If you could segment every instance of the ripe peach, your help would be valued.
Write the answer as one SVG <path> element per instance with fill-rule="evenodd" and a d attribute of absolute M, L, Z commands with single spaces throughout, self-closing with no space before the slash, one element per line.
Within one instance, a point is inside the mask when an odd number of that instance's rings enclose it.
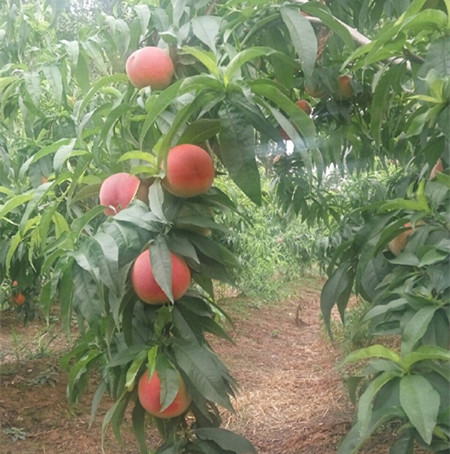
<path fill-rule="evenodd" d="M 301 99 L 297 101 L 296 100 L 296 105 L 301 109 L 308 115 L 310 115 L 312 111 L 312 108 L 309 102 L 305 100 Z M 280 128 L 279 130 L 281 138 L 284 140 L 289 140 L 291 139 L 283 128 Z"/>
<path fill-rule="evenodd" d="M 117 213 L 122 209 L 126 208 L 136 197 L 144 201 L 148 200 L 148 185 L 145 183 L 141 184 L 140 179 L 134 175 L 123 172 L 111 175 L 104 180 L 101 186 L 99 194 L 100 204 L 106 207 L 104 213 L 109 216 Z"/>
<path fill-rule="evenodd" d="M 349 98 L 353 96 L 354 92 L 353 88 L 351 84 L 352 79 L 351 76 L 347 75 L 342 75 L 337 78 L 338 86 L 338 96 L 341 98 Z"/>
<path fill-rule="evenodd" d="M 441 159 L 439 158 L 436 163 L 432 169 L 430 173 L 430 180 L 434 179 L 437 173 L 442 172 L 443 172 L 444 168 L 443 167 L 443 163 Z"/>
<path fill-rule="evenodd" d="M 138 398 L 143 408 L 150 414 L 156 417 L 164 419 L 172 418 L 180 415 L 186 411 L 190 404 L 192 399 L 188 394 L 183 379 L 179 376 L 178 392 L 170 405 L 161 412 L 161 382 L 157 372 L 154 372 L 149 380 L 149 374 L 146 370 L 140 378 L 138 384 Z"/>
<path fill-rule="evenodd" d="M 169 298 L 157 283 L 153 272 L 149 250 L 146 250 L 139 255 L 134 264 L 132 270 L 131 279 L 134 290 L 140 299 L 146 303 L 158 305 L 169 302 Z M 183 258 L 171 252 L 172 272 L 172 291 L 174 300 L 181 298 L 188 289 L 190 285 L 191 275 L 189 268 Z"/>
<path fill-rule="evenodd" d="M 305 100 L 301 99 L 296 102 L 296 105 L 301 109 L 308 115 L 310 115 L 312 111 L 312 108 L 309 102 Z"/>
<path fill-rule="evenodd" d="M 198 146 L 190 144 L 181 144 L 170 149 L 167 158 L 167 164 L 163 163 L 163 167 L 165 171 L 165 177 L 162 182 L 165 188 L 174 195 L 185 198 L 195 196 L 206 192 L 211 186 L 214 180 L 215 174 L 214 162 L 208 152 Z"/>
<path fill-rule="evenodd" d="M 19 292 L 19 293 L 11 295 L 11 301 L 17 306 L 21 306 L 25 303 L 26 299 L 25 295 L 24 294 Z"/>
<path fill-rule="evenodd" d="M 410 235 L 412 234 L 414 230 L 410 222 L 403 225 L 406 230 L 405 230 L 391 240 L 388 244 L 388 249 L 396 256 L 400 255 L 400 254 L 406 246 Z"/>
<path fill-rule="evenodd" d="M 156 90 L 161 90 L 169 86 L 172 80 L 174 72 L 174 65 L 169 55 L 164 50 L 157 47 L 148 46 L 137 50 L 130 55 L 126 63 L 126 72 L 131 83 L 137 88 L 142 88 L 148 86 Z"/>

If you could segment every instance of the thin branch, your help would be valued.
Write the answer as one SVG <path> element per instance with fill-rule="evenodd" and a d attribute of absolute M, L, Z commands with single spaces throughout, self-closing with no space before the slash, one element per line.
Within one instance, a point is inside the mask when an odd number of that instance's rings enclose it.
<path fill-rule="evenodd" d="M 205 13 L 206 16 L 212 15 L 213 11 L 214 12 L 217 2 L 217 0 L 213 0 L 215 1 L 212 1 L 207 10 Z"/>
<path fill-rule="evenodd" d="M 362 34 L 356 29 L 352 27 L 340 20 L 336 18 L 334 19 L 338 21 L 338 22 L 348 30 L 354 42 L 361 46 L 369 44 L 372 42 L 371 40 Z M 325 25 L 322 21 L 322 20 L 316 17 L 310 16 L 305 16 L 305 18 L 309 20 L 312 24 L 313 23 L 321 25 Z"/>
<path fill-rule="evenodd" d="M 360 46 L 364 46 L 372 43 L 372 40 L 371 40 L 354 28 L 337 18 L 334 19 L 347 29 L 351 36 L 354 42 Z M 413 61 L 419 62 L 423 62 L 422 58 L 408 52 L 408 57 L 403 58 L 401 57 L 391 57 L 386 60 L 395 64 L 399 64 L 403 63 L 406 58 L 406 67 L 409 73 L 412 71 L 411 64 L 407 58 Z M 326 26 L 321 19 L 311 16 L 304 16 L 312 23 L 321 25 Z"/>

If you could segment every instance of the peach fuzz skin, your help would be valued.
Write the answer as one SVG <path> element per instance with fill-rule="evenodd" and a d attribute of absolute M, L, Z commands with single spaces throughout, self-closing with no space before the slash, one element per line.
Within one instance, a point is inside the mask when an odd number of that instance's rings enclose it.
<path fill-rule="evenodd" d="M 147 369 L 138 381 L 138 398 L 143 408 L 150 414 L 156 417 L 164 419 L 172 418 L 180 415 L 186 411 L 191 402 L 191 398 L 187 393 L 185 384 L 180 375 L 179 378 L 179 386 L 178 391 L 172 403 L 165 409 L 161 412 L 161 403 L 160 399 L 161 389 L 161 384 L 157 371 L 154 372 L 149 380 L 148 371 Z"/>
<path fill-rule="evenodd" d="M 169 302 L 169 298 L 157 283 L 154 276 L 151 263 L 149 249 L 139 255 L 134 264 L 132 269 L 131 278 L 132 284 L 135 292 L 142 301 L 149 304 L 163 304 Z M 172 264 L 172 291 L 174 300 L 181 298 L 188 289 L 190 285 L 191 275 L 189 268 L 183 258 L 173 253 L 170 253 Z"/>
<path fill-rule="evenodd" d="M 169 55 L 164 50 L 157 47 L 148 46 L 137 50 L 128 57 L 126 64 L 126 72 L 131 84 L 137 88 L 143 88 L 149 86 L 153 89 L 157 90 L 161 90 L 170 85 L 174 74 L 174 65 Z"/>
<path fill-rule="evenodd" d="M 213 160 L 207 151 L 195 145 L 187 144 L 184 144 L 173 147 L 168 153 L 166 166 L 162 165 L 166 175 L 162 182 L 165 188 L 174 195 L 185 198 L 199 195 L 205 192 L 212 186 L 215 176 L 215 169 Z"/>
<path fill-rule="evenodd" d="M 102 183 L 99 194 L 100 204 L 106 207 L 104 213 L 109 216 L 115 214 L 129 205 L 134 198 L 140 186 L 140 182 L 139 177 L 123 172 L 114 174 L 106 178 Z"/>
<path fill-rule="evenodd" d="M 407 244 L 410 236 L 415 230 L 410 222 L 403 225 L 406 230 L 403 231 L 391 240 L 388 244 L 388 249 L 397 257 L 403 251 Z M 420 222 L 416 225 L 421 225 L 424 224 Z"/>

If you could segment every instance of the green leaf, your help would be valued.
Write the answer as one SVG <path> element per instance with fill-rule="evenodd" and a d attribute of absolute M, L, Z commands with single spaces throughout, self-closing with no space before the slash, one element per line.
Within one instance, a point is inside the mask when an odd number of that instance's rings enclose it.
<path fill-rule="evenodd" d="M 74 264 L 73 269 L 72 267 L 74 289 L 73 294 L 73 307 L 76 312 L 80 314 L 90 323 L 98 322 L 102 314 L 102 308 L 97 291 L 97 286 L 90 273 L 81 268 L 78 264 Z"/>
<path fill-rule="evenodd" d="M 444 134 L 448 144 L 449 141 L 450 143 L 450 107 L 448 104 L 447 107 L 440 112 L 438 119 L 438 124 Z"/>
<path fill-rule="evenodd" d="M 145 373 L 148 373 L 149 377 L 151 377 L 156 369 L 156 363 L 158 355 L 158 351 L 159 349 L 158 345 L 154 346 L 148 350 L 147 357 L 147 369 Z M 157 333 L 157 329 L 155 326 L 155 333 Z"/>
<path fill-rule="evenodd" d="M 396 210 L 404 210 L 419 211 L 423 211 L 428 213 L 431 211 L 426 200 L 410 200 L 399 198 L 390 200 L 382 204 L 379 208 L 380 212 Z"/>
<path fill-rule="evenodd" d="M 401 365 L 406 371 L 410 371 L 413 366 L 417 363 L 423 361 L 441 361 L 450 362 L 450 351 L 440 347 L 431 345 L 426 345 L 420 347 L 415 351 L 409 353 L 404 356 L 401 361 Z"/>
<path fill-rule="evenodd" d="M 235 74 L 243 65 L 249 61 L 262 56 L 268 56 L 274 54 L 276 51 L 272 48 L 260 46 L 261 47 L 254 47 L 243 50 L 234 56 L 231 60 L 227 66 L 224 71 L 224 81 L 226 86 L 232 79 Z"/>
<path fill-rule="evenodd" d="M 214 260 L 227 266 L 232 267 L 238 267 L 239 263 L 237 257 L 233 254 L 226 248 L 220 244 L 213 240 L 203 235 L 192 232 L 186 232 L 185 235 L 198 251 L 202 253 L 204 256 L 209 257 Z"/>
<path fill-rule="evenodd" d="M 73 151 L 76 141 L 76 139 L 72 139 L 68 144 L 62 145 L 55 153 L 53 161 L 53 165 L 55 172 L 60 172 L 63 164 L 68 158 L 75 154 Z M 84 154 L 86 152 L 77 152 L 76 154 L 79 155 L 80 153 Z"/>
<path fill-rule="evenodd" d="M 164 199 L 164 192 L 162 188 L 161 181 L 157 180 L 151 184 L 149 191 L 149 204 L 151 212 L 155 215 L 162 221 L 166 221 L 166 217 L 163 209 Z"/>
<path fill-rule="evenodd" d="M 184 52 L 193 56 L 203 64 L 210 72 L 213 75 L 218 79 L 220 78 L 220 74 L 218 65 L 216 57 L 214 53 L 203 50 L 202 49 L 189 46 L 184 46 L 182 49 Z"/>
<path fill-rule="evenodd" d="M 216 51 L 216 42 L 219 32 L 222 18 L 215 16 L 199 16 L 195 17 L 191 20 L 193 34 L 202 42 L 208 47 L 215 53 Z"/>
<path fill-rule="evenodd" d="M 172 230 L 170 233 L 169 242 L 170 247 L 171 251 L 188 259 L 190 259 L 197 263 L 200 263 L 196 250 L 194 246 L 184 234 L 179 235 Z"/>
<path fill-rule="evenodd" d="M 402 350 L 403 354 L 411 351 L 424 335 L 435 313 L 439 308 L 439 306 L 428 305 L 418 310 L 406 324 L 403 329 Z"/>
<path fill-rule="evenodd" d="M 423 65 L 420 69 L 419 75 L 425 77 L 429 70 L 433 70 L 437 72 L 440 76 L 445 77 L 450 76 L 450 54 L 449 50 L 450 42 L 450 37 L 446 36 L 439 39 L 431 43 L 427 53 L 425 61 Z"/>
<path fill-rule="evenodd" d="M 41 68 L 48 82 L 54 93 L 55 98 L 58 104 L 61 105 L 63 96 L 63 81 L 60 69 L 55 65 L 45 65 Z"/>
<path fill-rule="evenodd" d="M 370 127 L 371 133 L 375 140 L 379 146 L 381 142 L 381 134 L 383 122 L 389 113 L 390 105 L 392 101 L 392 93 L 396 86 L 400 83 L 400 79 L 404 76 L 406 70 L 404 65 L 394 65 L 385 71 L 378 80 L 374 89 L 373 97 L 371 105 L 371 118 Z"/>
<path fill-rule="evenodd" d="M 376 304 L 364 315 L 363 320 L 369 320 L 378 317 L 378 316 L 388 314 L 389 312 L 398 310 L 404 308 L 408 304 L 408 300 L 405 298 L 400 298 L 393 300 L 386 304 Z"/>
<path fill-rule="evenodd" d="M 440 400 L 438 392 L 434 390 L 429 381 L 424 376 L 418 375 L 407 375 L 400 380 L 400 402 L 407 416 L 420 435 L 427 444 L 430 444 L 433 436 L 433 431 L 436 425 L 437 417 L 439 412 Z"/>
<path fill-rule="evenodd" d="M 315 17 L 317 17 L 322 20 L 323 23 L 342 40 L 345 45 L 351 49 L 355 47 L 354 41 L 348 29 L 337 19 L 327 10 L 325 6 L 317 2 L 308 2 L 301 5 L 301 10 L 306 12 Z"/>
<path fill-rule="evenodd" d="M 211 313 L 207 315 L 203 314 L 199 314 L 196 310 L 195 303 L 199 300 L 193 300 L 189 297 L 185 297 L 177 303 L 177 305 L 174 311 L 174 322 L 175 320 L 175 312 L 179 311 L 182 315 L 186 324 L 190 324 L 193 328 L 194 332 L 199 339 L 200 344 L 202 340 L 199 333 L 203 333 L 205 331 L 211 333 L 232 343 L 233 341 L 219 323 L 216 323 Z"/>
<path fill-rule="evenodd" d="M 364 392 L 360 397 L 358 404 L 357 416 L 360 427 L 359 428 L 361 437 L 365 437 L 373 430 L 371 426 L 373 402 L 379 391 L 387 384 L 401 375 L 401 372 L 397 370 L 388 370 L 370 381 Z"/>
<path fill-rule="evenodd" d="M 352 352 L 347 356 L 343 362 L 343 364 L 351 363 L 359 361 L 376 357 L 384 358 L 392 361 L 398 364 L 401 364 L 400 356 L 393 350 L 380 344 L 376 344 L 369 347 L 356 350 Z"/>
<path fill-rule="evenodd" d="M 180 144 L 188 143 L 195 144 L 199 144 L 215 136 L 219 132 L 220 128 L 220 120 L 216 119 L 200 119 L 193 122 L 185 129 L 178 142 Z"/>
<path fill-rule="evenodd" d="M 79 236 L 88 224 L 94 219 L 98 216 L 103 213 L 104 207 L 99 205 L 94 207 L 87 211 L 81 216 L 73 220 L 70 226 L 73 233 L 77 236 Z M 95 193 L 98 194 L 98 191 Z"/>
<path fill-rule="evenodd" d="M 194 433 L 200 440 L 209 440 L 213 441 L 221 448 L 228 451 L 230 450 L 234 453 L 255 453 L 257 452 L 253 445 L 243 436 L 221 428 L 197 428 Z"/>
<path fill-rule="evenodd" d="M 148 355 L 147 349 L 141 349 L 134 358 L 132 362 L 127 371 L 126 376 L 125 386 L 127 390 L 131 392 L 134 389 L 137 376 Z"/>
<path fill-rule="evenodd" d="M 253 127 L 245 121 L 245 116 L 231 102 L 224 102 L 220 108 L 219 113 L 221 120 L 221 131 L 219 132 L 220 158 L 227 169 L 232 179 L 249 198 L 258 205 L 262 203 L 260 177 L 256 161 L 255 144 Z"/>
<path fill-rule="evenodd" d="M 13 197 L 8 200 L 4 204 L 0 206 L 0 219 L 2 219 L 3 218 L 13 210 L 19 206 L 24 204 L 32 199 L 34 195 L 33 192 L 26 192 L 28 193 L 20 194 L 18 195 Z"/>
<path fill-rule="evenodd" d="M 88 367 L 92 367 L 92 364 L 96 362 L 97 358 L 102 354 L 99 350 L 89 350 L 73 365 L 71 366 L 68 377 L 68 382 L 67 395 L 71 401 L 76 401 L 78 398 L 78 392 L 76 392 L 77 385 L 87 376 Z"/>
<path fill-rule="evenodd" d="M 32 71 L 32 72 L 24 74 L 25 86 L 28 93 L 35 107 L 39 108 L 40 99 L 41 93 L 41 83 L 40 76 L 38 72 Z M 0 91 L 1 93 L 1 86 Z"/>
<path fill-rule="evenodd" d="M 84 92 L 88 91 L 91 87 L 88 58 L 87 54 L 82 50 L 79 55 L 78 61 L 76 66 L 74 70 L 74 75 L 76 80 L 80 87 Z"/>
<path fill-rule="evenodd" d="M 407 430 L 401 435 L 390 449 L 389 454 L 409 454 L 413 452 L 414 446 L 414 430 Z"/>
<path fill-rule="evenodd" d="M 166 410 L 173 402 L 179 390 L 179 383 L 180 375 L 178 371 L 173 368 L 168 361 L 161 361 L 161 356 L 157 358 L 157 372 L 161 383 L 161 387 L 160 396 L 161 407 L 160 411 Z"/>
<path fill-rule="evenodd" d="M 185 373 L 196 388 L 206 399 L 221 405 L 230 411 L 234 411 L 233 410 L 224 381 L 223 373 L 218 366 L 218 360 L 214 358 L 213 353 L 205 347 L 200 346 L 196 343 L 187 343 L 185 339 L 180 339 L 174 338 L 173 343 L 175 356 L 177 363 L 181 370 Z"/>
<path fill-rule="evenodd" d="M 70 333 L 71 318 L 72 310 L 72 302 L 74 287 L 71 265 L 73 263 L 70 261 L 67 267 L 63 272 L 60 282 L 59 293 L 60 309 L 60 313 L 62 325 L 65 332 L 68 337 Z"/>
<path fill-rule="evenodd" d="M 350 431 L 341 442 L 338 449 L 337 454 L 357 454 L 362 446 L 379 427 L 391 420 L 392 420 L 404 417 L 404 414 L 401 409 L 388 407 L 390 408 L 382 408 L 372 413 L 372 418 L 369 425 L 369 428 L 365 435 L 361 435 L 361 430 L 360 423 L 356 422 Z"/>
<path fill-rule="evenodd" d="M 105 381 L 101 381 L 92 399 L 90 417 L 89 423 L 89 427 L 91 427 L 94 421 L 95 415 L 106 390 L 106 385 Z"/>
<path fill-rule="evenodd" d="M 132 413 L 132 424 L 134 433 L 136 437 L 141 454 L 148 454 L 148 449 L 146 445 L 146 439 L 145 422 L 146 412 L 144 408 L 140 404 L 137 400 Z"/>
<path fill-rule="evenodd" d="M 272 102 L 283 112 L 288 116 L 290 122 L 292 122 L 296 127 L 310 149 L 316 148 L 316 131 L 314 121 L 301 109 L 281 90 L 279 85 L 272 81 L 265 79 L 262 79 L 249 82 L 252 91 L 256 94 L 268 99 Z M 309 166 L 310 159 L 306 156 L 302 155 L 306 165 Z M 305 147 L 298 144 L 300 150 Z M 270 111 L 275 112 L 273 108 Z M 297 145 L 297 141 L 293 143 Z"/>
<path fill-rule="evenodd" d="M 155 241 L 150 244 L 150 258 L 152 266 L 152 270 L 156 281 L 159 286 L 173 304 L 174 300 L 172 290 L 172 263 L 169 249 L 166 240 L 162 235 L 158 235 L 155 240 Z"/>
<path fill-rule="evenodd" d="M 149 6 L 141 4 L 142 5 L 137 5 L 133 8 L 140 22 L 141 28 L 141 33 L 144 34 L 147 32 L 147 29 L 151 14 Z"/>
<path fill-rule="evenodd" d="M 116 437 L 123 444 L 123 440 L 120 428 L 121 428 L 126 409 L 131 396 L 130 392 L 124 391 L 121 395 L 111 408 L 106 413 L 102 423 L 102 438 L 101 445 L 103 450 L 107 428 L 108 428 L 110 424 Z"/>
<path fill-rule="evenodd" d="M 81 121 L 81 117 L 85 109 L 91 101 L 94 96 L 104 87 L 116 83 L 128 83 L 128 78 L 126 74 L 117 73 L 112 75 L 102 77 L 92 86 L 82 101 L 78 109 L 78 121 Z"/>
<path fill-rule="evenodd" d="M 347 295 L 347 290 L 353 281 L 353 277 L 349 269 L 349 263 L 344 263 L 339 267 L 325 283 L 322 289 L 320 303 L 321 311 L 330 337 L 332 336 L 331 329 L 331 313 L 334 306 L 342 296 Z"/>
<path fill-rule="evenodd" d="M 129 160 L 140 160 L 150 164 L 155 169 L 155 173 L 157 173 L 157 167 L 156 163 L 157 159 L 156 158 L 153 154 L 146 152 L 145 152 L 138 150 L 134 150 L 124 153 L 118 160 L 118 162 L 121 162 Z"/>
<path fill-rule="evenodd" d="M 81 42 L 82 47 L 86 53 L 90 58 L 92 62 L 101 74 L 107 74 L 108 70 L 103 54 L 103 50 L 99 42 L 97 42 L 95 37 L 91 37 L 86 40 Z"/>
<path fill-rule="evenodd" d="M 307 19 L 301 15 L 298 8 L 285 6 L 280 8 L 281 16 L 288 30 L 291 40 L 300 59 L 301 65 L 306 78 L 311 78 L 313 74 L 318 48 L 317 39 L 313 27 Z"/>
<path fill-rule="evenodd" d="M 60 41 L 64 44 L 67 55 L 73 66 L 77 66 L 76 65 L 78 61 L 80 48 L 79 50 L 79 42 L 77 41 L 72 41 L 62 40 Z"/>
<path fill-rule="evenodd" d="M 0 93 L 2 93 L 8 86 L 14 82 L 19 82 L 20 80 L 18 76 L 9 76 L 7 77 L 0 77 Z"/>
<path fill-rule="evenodd" d="M 211 74 L 201 74 L 188 77 L 184 78 L 180 87 L 180 94 L 184 94 L 194 92 L 201 92 L 207 90 L 215 92 L 224 93 L 224 88 L 223 83 Z"/>
<path fill-rule="evenodd" d="M 63 146 L 69 144 L 72 139 L 60 139 L 50 145 L 43 147 L 36 153 L 25 161 L 25 162 L 21 167 L 19 173 L 19 178 L 23 178 L 26 174 L 31 165 L 44 157 L 55 152 Z"/>
<path fill-rule="evenodd" d="M 102 252 L 102 256 L 97 256 L 96 259 L 100 262 L 99 265 L 101 271 L 100 276 L 100 280 L 112 291 L 117 295 L 119 295 L 121 288 L 121 283 L 122 279 L 119 275 L 119 268 L 118 264 L 119 260 L 119 247 L 114 238 L 107 233 L 100 231 L 95 234 L 95 240 L 100 247 Z"/>
<path fill-rule="evenodd" d="M 131 110 L 130 104 L 125 103 L 121 103 L 116 107 L 109 112 L 101 130 L 101 136 L 102 140 L 106 141 L 108 137 L 114 133 L 114 127 L 116 123 L 126 113 Z"/>

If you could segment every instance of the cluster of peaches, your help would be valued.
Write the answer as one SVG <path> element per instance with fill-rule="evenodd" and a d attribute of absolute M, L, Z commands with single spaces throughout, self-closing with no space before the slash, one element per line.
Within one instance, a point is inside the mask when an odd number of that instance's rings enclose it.
<path fill-rule="evenodd" d="M 170 149 L 162 165 L 164 176 L 161 182 L 164 188 L 173 195 L 182 198 L 193 197 L 204 193 L 212 186 L 215 175 L 215 169 L 213 159 L 207 151 L 197 145 L 189 144 L 180 144 Z M 170 85 L 174 72 L 174 65 L 169 55 L 162 49 L 149 46 L 140 49 L 131 54 L 126 63 L 126 70 L 129 81 L 137 88 L 151 87 L 152 90 L 161 90 Z M 109 216 L 114 215 L 126 207 L 135 199 L 148 201 L 149 185 L 132 174 L 122 172 L 111 175 L 103 181 L 99 194 L 100 204 L 105 207 L 104 213 Z M 148 370 L 141 375 L 138 385 L 138 397 L 141 404 L 147 412 L 159 418 L 170 418 L 181 415 L 190 405 L 191 399 L 186 390 L 186 387 L 180 375 L 178 392 L 171 404 L 165 409 L 161 409 L 161 383 L 156 370 L 152 374 Z M 153 271 L 149 250 L 147 249 L 138 256 L 133 265 L 131 272 L 131 281 L 134 291 L 142 302 L 153 305 L 161 305 L 169 302 L 169 298 L 157 283 Z M 190 287 L 191 279 L 190 269 L 182 257 L 171 252 L 172 272 L 172 292 L 174 301 L 180 299 Z"/>

